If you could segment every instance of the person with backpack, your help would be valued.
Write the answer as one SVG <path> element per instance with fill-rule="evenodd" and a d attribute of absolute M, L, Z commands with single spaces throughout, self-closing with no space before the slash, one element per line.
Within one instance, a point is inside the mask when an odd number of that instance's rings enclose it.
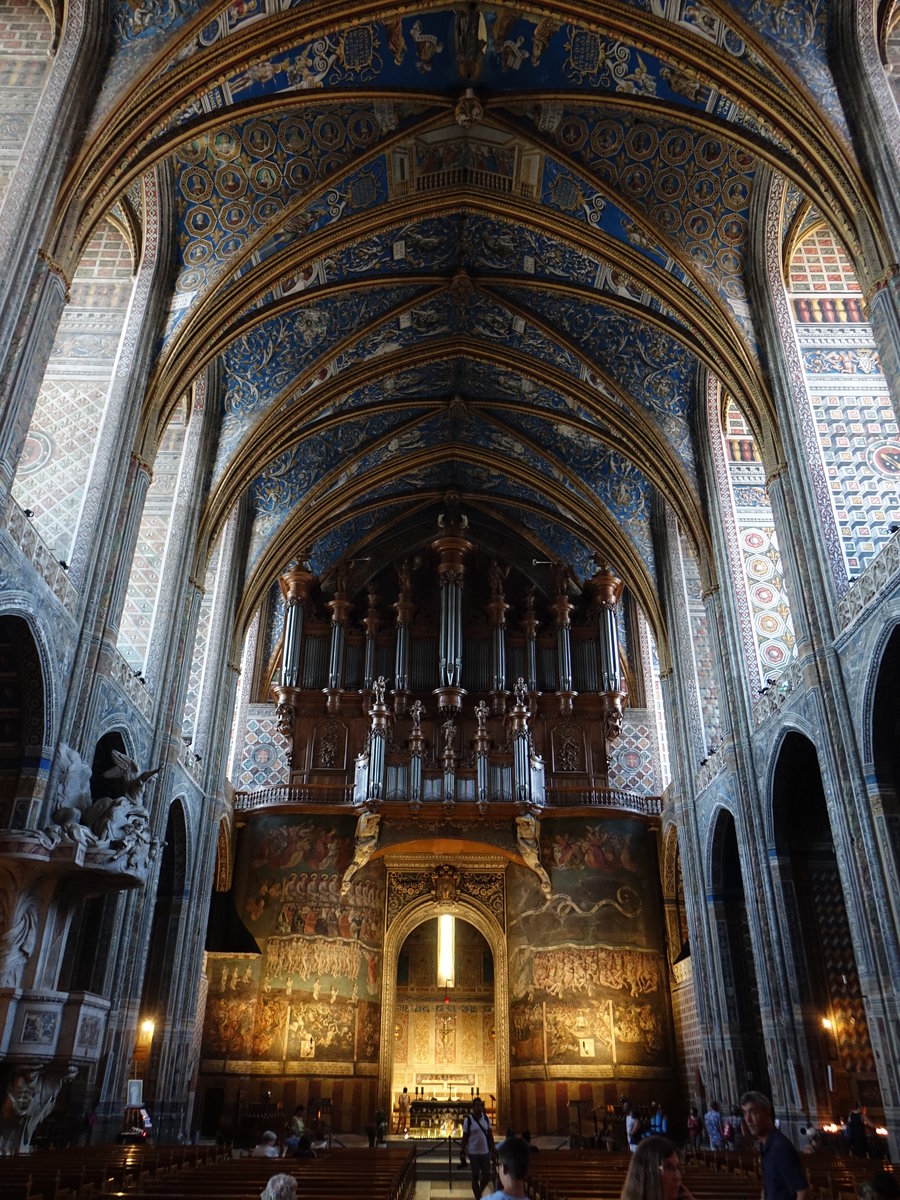
<path fill-rule="evenodd" d="M 495 1150 L 490 1120 L 485 1111 L 483 1099 L 476 1095 L 472 1101 L 471 1112 L 464 1118 L 461 1154 L 467 1156 L 470 1164 L 473 1196 L 475 1200 L 480 1200 L 485 1187 L 490 1182 L 491 1160 Z"/>

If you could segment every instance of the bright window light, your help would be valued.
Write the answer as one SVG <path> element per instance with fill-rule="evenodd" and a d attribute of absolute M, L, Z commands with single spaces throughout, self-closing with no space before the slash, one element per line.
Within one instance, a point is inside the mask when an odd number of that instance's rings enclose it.
<path fill-rule="evenodd" d="M 438 919 L 438 986 L 448 988 L 453 987 L 454 958 L 454 917 L 449 914 L 443 914 Z"/>

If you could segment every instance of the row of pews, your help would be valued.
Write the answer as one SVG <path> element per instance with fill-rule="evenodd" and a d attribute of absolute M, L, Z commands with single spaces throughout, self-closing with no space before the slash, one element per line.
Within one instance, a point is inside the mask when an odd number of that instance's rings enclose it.
<path fill-rule="evenodd" d="M 332 1200 L 340 1196 L 352 1200 L 415 1200 L 415 1150 L 405 1145 L 385 1149 L 345 1148 L 312 1160 L 243 1158 L 233 1160 L 229 1149 L 213 1147 L 189 1147 L 168 1150 L 140 1147 L 96 1146 L 0 1159 L 0 1200 L 158 1200 L 257 1200 L 272 1174 L 291 1173 L 298 1179 L 298 1194 L 306 1200 Z"/>
<path fill-rule="evenodd" d="M 618 1200 L 631 1157 L 630 1153 L 613 1154 L 594 1151 L 542 1151 L 533 1156 L 527 1189 L 530 1200 Z M 702 1151 L 688 1157 L 684 1172 L 684 1185 L 696 1200 L 759 1200 L 761 1193 L 759 1155 L 754 1151 L 712 1153 Z M 813 1154 L 802 1157 L 816 1200 L 856 1200 L 860 1183 L 872 1176 L 881 1164 L 872 1161 Z"/>

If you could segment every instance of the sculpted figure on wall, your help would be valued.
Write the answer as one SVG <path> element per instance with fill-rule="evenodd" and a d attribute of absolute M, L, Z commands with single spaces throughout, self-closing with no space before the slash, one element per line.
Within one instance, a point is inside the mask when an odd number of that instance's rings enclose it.
<path fill-rule="evenodd" d="M 158 849 L 159 842 L 150 836 L 150 817 L 142 799 L 145 783 L 160 771 L 161 767 L 142 772 L 133 759 L 115 749 L 111 751 L 113 766 L 104 772 L 103 778 L 109 781 L 109 795 L 93 799 L 90 792 L 91 767 L 72 749 L 63 743 L 59 748 L 62 770 L 52 822 L 43 833 L 44 845 L 53 850 L 64 841 L 82 846 L 94 865 L 111 866 L 141 874 Z"/>
<path fill-rule="evenodd" d="M 42 1122 L 51 1112 L 63 1086 L 77 1075 L 77 1067 L 70 1066 L 61 1072 L 39 1066 L 10 1066 L 6 1082 L 5 1094 L 0 1111 L 0 1155 L 10 1155 L 29 1151 L 34 1134 Z"/>
<path fill-rule="evenodd" d="M 14 880 L 10 885 L 0 893 L 0 988 L 16 988 L 20 986 L 25 966 L 34 949 L 37 929 L 37 904 L 28 894 L 18 894 Z"/>
<path fill-rule="evenodd" d="M 541 889 L 547 896 L 551 891 L 551 883 L 549 877 L 540 860 L 539 824 L 536 818 L 530 814 L 516 817 L 516 828 L 517 846 L 524 862 L 539 877 Z"/>
<path fill-rule="evenodd" d="M 342 896 L 348 892 L 354 875 L 368 862 L 376 848 L 381 818 L 378 814 L 363 811 L 358 820 L 355 836 L 354 857 L 344 874 L 340 891 Z"/>

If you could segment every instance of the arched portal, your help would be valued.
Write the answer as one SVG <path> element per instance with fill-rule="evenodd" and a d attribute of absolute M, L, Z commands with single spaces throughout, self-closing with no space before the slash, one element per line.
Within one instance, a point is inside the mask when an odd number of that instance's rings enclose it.
<path fill-rule="evenodd" d="M 740 1090 L 753 1089 L 771 1093 L 757 983 L 751 941 L 751 934 L 734 817 L 724 808 L 719 814 L 715 829 L 711 867 L 711 894 L 721 956 L 722 981 L 725 1000 L 728 1035 L 726 1041 L 729 1072 Z"/>
<path fill-rule="evenodd" d="M 401 911 L 388 926 L 385 935 L 382 980 L 381 1031 L 379 1063 L 379 1096 L 381 1106 L 389 1112 L 394 1062 L 394 1032 L 396 1016 L 396 979 L 400 952 L 410 933 L 423 923 L 448 912 L 471 925 L 483 936 L 492 954 L 494 970 L 494 1019 L 496 1055 L 496 1126 L 503 1129 L 510 1112 L 509 1017 L 508 973 L 505 931 L 496 916 L 474 897 L 458 892 L 453 899 L 443 899 L 433 895 L 416 900 Z"/>
<path fill-rule="evenodd" d="M 900 701 L 897 694 L 897 680 L 900 676 L 900 625 L 892 633 L 886 645 L 878 672 L 872 708 L 872 755 L 881 813 L 886 857 L 896 878 L 900 878 Z M 893 889 L 893 901 L 896 907 L 900 903 L 898 889 Z M 900 908 L 895 907 L 897 918 L 900 924 Z"/>
<path fill-rule="evenodd" d="M 181 801 L 177 798 L 170 807 L 165 834 L 165 845 L 157 885 L 155 905 L 140 1008 L 141 1025 L 134 1057 L 139 1058 L 143 1049 L 148 1058 L 145 1091 L 150 1101 L 155 1101 L 160 1069 L 159 1056 L 176 988 L 177 948 L 186 905 L 187 843 L 185 815 Z"/>
<path fill-rule="evenodd" d="M 816 749 L 808 739 L 797 732 L 787 735 L 780 751 L 773 782 L 774 830 L 786 930 L 790 931 L 814 1094 L 808 1098 L 822 1114 L 840 1115 L 861 1102 L 880 1115 L 882 1103 L 860 981 Z"/>
<path fill-rule="evenodd" d="M 45 685 L 39 652 L 28 624 L 21 616 L 7 615 L 0 617 L 0 824 L 21 828 L 27 824 L 30 804 L 39 792 L 36 785 L 43 772 L 41 765 L 45 728 Z"/>
<path fill-rule="evenodd" d="M 492 951 L 482 934 L 463 918 L 444 913 L 440 918 L 420 923 L 408 936 L 399 954 L 396 981 L 396 1019 L 394 1029 L 394 1067 L 391 1098 L 395 1102 L 405 1086 L 412 1097 L 419 1086 L 429 1098 L 454 1101 L 467 1100 L 477 1090 L 484 1098 L 496 1093 L 496 1043 L 494 1020 L 494 972 Z"/>

